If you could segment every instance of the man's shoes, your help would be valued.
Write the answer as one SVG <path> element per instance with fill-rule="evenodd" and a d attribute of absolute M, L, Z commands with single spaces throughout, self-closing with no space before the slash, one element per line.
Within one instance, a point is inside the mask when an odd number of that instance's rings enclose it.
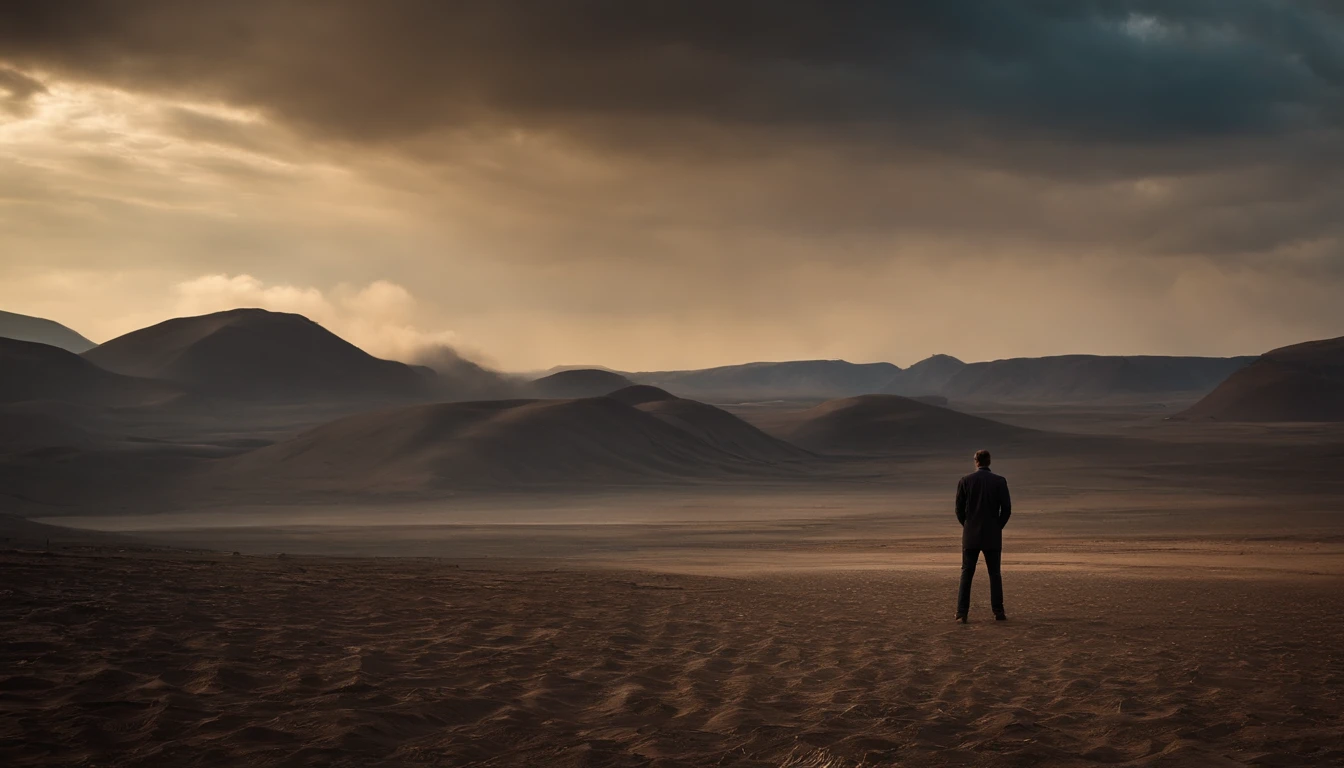
<path fill-rule="evenodd" d="M 966 614 L 957 613 L 955 617 L 955 620 L 960 623 L 964 624 L 968 623 L 968 618 Z"/>
<path fill-rule="evenodd" d="M 1006 621 L 1007 619 L 1006 613 L 1000 611 L 995 613 L 995 621 Z"/>

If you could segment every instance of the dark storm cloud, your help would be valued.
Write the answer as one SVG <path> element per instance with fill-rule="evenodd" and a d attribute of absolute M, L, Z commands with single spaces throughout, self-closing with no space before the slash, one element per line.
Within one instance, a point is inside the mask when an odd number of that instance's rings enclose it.
<path fill-rule="evenodd" d="M 670 142 L 682 121 L 842 138 L 967 143 L 1039 135 L 1075 141 L 1157 142 L 1339 127 L 1344 79 L 1344 14 L 1332 4 L 1270 0 L 1069 0 L 942 2 L 631 2 L 608 0 L 561 2 L 267 2 L 183 3 L 170 0 L 63 2 L 8 2 L 0 13 L 0 55 L 22 66 L 126 86 L 189 93 L 254 106 L 309 130 L 347 139 L 393 139 L 449 127 L 505 126 L 635 132 L 641 141 Z"/>
<path fill-rule="evenodd" d="M 24 242 L 31 268 L 35 288 L 0 278 L 0 296 L 67 291 L 57 274 L 44 290 L 42 269 L 137 268 L 177 280 L 224 274 L 281 286 L 330 287 L 385 279 L 409 286 L 466 341 L 523 367 L 596 360 L 630 368 L 665 368 L 802 356 L 911 361 L 936 350 L 969 357 L 1088 351 L 1242 353 L 1344 330 L 1344 7 L 1336 0 L 900 0 L 853 2 L 654 0 L 351 0 L 111 1 L 9 0 L 0 4 L 0 149 L 0 204 L 23 205 L 1 223 L 6 244 Z M 990 334 L 948 319 L 967 294 L 1006 295 Z"/>

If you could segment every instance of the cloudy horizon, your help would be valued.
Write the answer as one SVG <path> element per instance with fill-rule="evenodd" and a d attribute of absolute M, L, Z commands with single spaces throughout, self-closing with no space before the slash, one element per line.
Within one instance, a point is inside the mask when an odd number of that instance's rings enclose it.
<path fill-rule="evenodd" d="M 694 368 L 761 360 L 836 358 L 909 364 L 936 352 L 973 360 L 1071 353 L 1245 355 L 1300 341 L 1344 334 L 1344 13 L 1327 2 L 1098 0 L 1094 2 L 848 3 L 383 3 L 244 2 L 207 5 L 135 0 L 79 3 L 12 2 L 0 16 L 0 308 L 55 319 L 98 341 L 171 317 L 245 305 L 305 313 L 376 354 L 406 359 L 422 346 L 448 343 L 505 370 L 536 370 L 564 364 L 600 364 L 624 370 Z"/>

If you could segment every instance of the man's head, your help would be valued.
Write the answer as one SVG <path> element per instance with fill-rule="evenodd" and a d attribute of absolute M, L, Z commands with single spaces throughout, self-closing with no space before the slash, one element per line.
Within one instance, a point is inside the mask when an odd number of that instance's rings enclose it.
<path fill-rule="evenodd" d="M 989 451 L 981 449 L 975 452 L 974 457 L 975 465 L 980 468 L 989 468 L 991 461 L 991 455 Z"/>

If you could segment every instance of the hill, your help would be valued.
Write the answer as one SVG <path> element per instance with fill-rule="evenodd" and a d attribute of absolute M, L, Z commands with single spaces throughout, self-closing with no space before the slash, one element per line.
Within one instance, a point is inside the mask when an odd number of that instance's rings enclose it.
<path fill-rule="evenodd" d="M 808 410 L 776 415 L 769 423 L 762 424 L 768 432 L 797 446 L 820 453 L 886 453 L 941 447 L 965 447 L 968 453 L 980 447 L 1033 434 L 1031 430 L 1012 426 L 899 396 L 877 394 L 828 401 Z"/>
<path fill-rule="evenodd" d="M 598 397 L 631 385 L 631 381 L 623 375 L 600 369 L 572 369 L 545 376 L 530 383 L 528 390 L 531 395 L 542 398 L 577 398 Z"/>
<path fill-rule="evenodd" d="M 179 389 L 163 383 L 121 375 L 100 368 L 82 357 L 57 347 L 39 343 L 0 338 L 0 369 L 5 373 L 0 378 L 0 403 L 13 403 L 37 400 L 50 400 L 87 405 L 120 406 L 142 405 L 167 400 L 179 394 Z"/>
<path fill-rule="evenodd" d="M 1063 403 L 1093 402 L 1114 399 L 1152 399 L 1186 397 L 1193 398 L 1210 391 L 1235 371 L 1249 363 L 1253 358 L 1210 358 L 1188 357 L 1067 355 L 1049 357 L 1008 359 L 962 365 L 947 377 L 940 390 L 932 392 L 906 392 L 910 394 L 939 394 L 958 401 Z"/>
<path fill-rule="evenodd" d="M 567 486 L 703 480 L 774 472 L 768 463 L 722 450 L 688 431 L 613 398 L 599 397 L 569 400 L 523 400 L 433 404 L 355 415 L 317 428 L 292 439 L 220 462 L 208 474 L 210 487 L 231 486 L 267 493 L 293 491 L 406 492 L 467 489 L 513 489 L 523 486 Z"/>
<path fill-rule="evenodd" d="M 1344 337 L 1308 342 L 1272 350 L 1234 374 L 1182 415 L 1189 417 L 1234 421 L 1344 421 Z"/>
<path fill-rule="evenodd" d="M 96 346 L 93 342 L 68 327 L 51 320 L 3 311 L 0 311 L 0 338 L 5 338 L 39 343 L 57 347 L 76 354 L 81 353 Z"/>
<path fill-rule="evenodd" d="M 754 461 L 769 462 L 799 461 L 808 457 L 807 452 L 769 435 L 738 417 L 711 405 L 688 399 L 678 398 L 663 390 L 647 385 L 636 385 L 611 393 L 608 397 L 632 406 L 696 437 L 725 453 Z"/>
<path fill-rule="evenodd" d="M 373 399 L 421 396 L 432 388 L 433 375 L 430 371 L 374 357 L 303 316 L 256 309 L 239 309 L 195 317 L 177 318 L 118 337 L 84 353 L 85 359 L 120 374 L 165 380 L 202 394 L 250 400 L 298 400 L 322 397 Z"/>
<path fill-rule="evenodd" d="M 761 362 L 696 370 L 633 373 L 627 375 L 636 382 L 660 387 L 683 397 L 720 400 L 749 400 L 847 396 L 881 391 L 900 372 L 900 368 L 890 363 L 855 364 L 842 360 L 813 360 L 809 361 Z"/>

